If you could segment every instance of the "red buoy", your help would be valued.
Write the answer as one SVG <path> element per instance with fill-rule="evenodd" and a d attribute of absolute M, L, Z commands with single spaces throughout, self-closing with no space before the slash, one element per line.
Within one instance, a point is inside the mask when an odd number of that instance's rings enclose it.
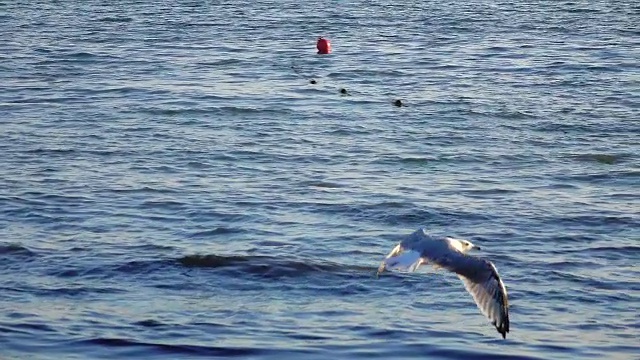
<path fill-rule="evenodd" d="M 318 54 L 329 54 L 331 51 L 331 45 L 329 40 L 322 37 L 319 37 L 317 43 Z"/>

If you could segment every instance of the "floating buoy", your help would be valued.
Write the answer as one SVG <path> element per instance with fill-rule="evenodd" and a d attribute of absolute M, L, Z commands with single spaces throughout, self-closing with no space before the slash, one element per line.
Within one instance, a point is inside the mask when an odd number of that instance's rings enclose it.
<path fill-rule="evenodd" d="M 329 40 L 322 37 L 319 37 L 317 43 L 318 54 L 329 54 L 331 51 L 331 45 Z"/>

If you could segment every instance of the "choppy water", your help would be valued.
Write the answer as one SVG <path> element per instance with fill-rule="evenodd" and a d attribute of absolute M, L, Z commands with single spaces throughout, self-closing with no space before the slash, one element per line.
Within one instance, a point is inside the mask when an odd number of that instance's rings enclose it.
<path fill-rule="evenodd" d="M 640 358 L 640 64 L 640 8 L 635 1 L 449 1 L 394 5 L 379 1 L 338 2 L 300 1 L 142 2 L 0 1 L 0 356 L 4 359 L 173 359 L 231 357 L 258 359 L 405 359 Z M 456 276 L 426 269 L 414 274 L 389 274 L 376 281 L 373 275 L 379 261 L 399 239 L 422 225 L 434 232 L 469 238 L 484 248 L 480 255 L 495 262 L 510 292 L 511 332 L 504 341 L 480 313 Z M 315 55 L 315 38 L 321 34 L 333 40 L 333 55 Z M 396 98 L 406 102 L 400 109 L 391 104 Z"/>

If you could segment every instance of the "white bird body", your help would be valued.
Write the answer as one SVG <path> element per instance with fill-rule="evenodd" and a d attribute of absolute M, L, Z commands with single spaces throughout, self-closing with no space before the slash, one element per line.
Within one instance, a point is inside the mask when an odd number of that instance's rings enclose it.
<path fill-rule="evenodd" d="M 456 273 L 463 283 L 468 292 L 472 295 L 481 312 L 492 321 L 498 332 L 505 338 L 509 330 L 508 302 L 506 289 L 493 263 L 477 257 L 467 255 L 468 250 L 480 248 L 466 240 L 448 237 L 438 238 L 428 235 L 424 229 L 419 229 L 401 241 L 386 257 L 378 269 L 378 275 L 386 269 L 414 272 L 421 264 L 426 263 L 438 268 L 443 268 Z"/>

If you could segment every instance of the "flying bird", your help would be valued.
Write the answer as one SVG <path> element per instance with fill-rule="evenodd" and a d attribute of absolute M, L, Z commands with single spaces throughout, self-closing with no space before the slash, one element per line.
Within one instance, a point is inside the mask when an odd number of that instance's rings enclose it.
<path fill-rule="evenodd" d="M 424 228 L 420 228 L 405 238 L 388 254 L 379 267 L 377 273 L 378 277 L 386 269 L 413 272 L 422 264 L 429 264 L 437 268 L 442 268 L 454 272 L 463 282 L 466 289 L 472 296 L 481 312 L 490 320 L 504 339 L 509 330 L 508 298 L 505 286 L 492 262 L 466 254 L 473 249 L 479 250 L 480 248 L 469 241 L 450 237 L 439 238 L 427 234 Z"/>

